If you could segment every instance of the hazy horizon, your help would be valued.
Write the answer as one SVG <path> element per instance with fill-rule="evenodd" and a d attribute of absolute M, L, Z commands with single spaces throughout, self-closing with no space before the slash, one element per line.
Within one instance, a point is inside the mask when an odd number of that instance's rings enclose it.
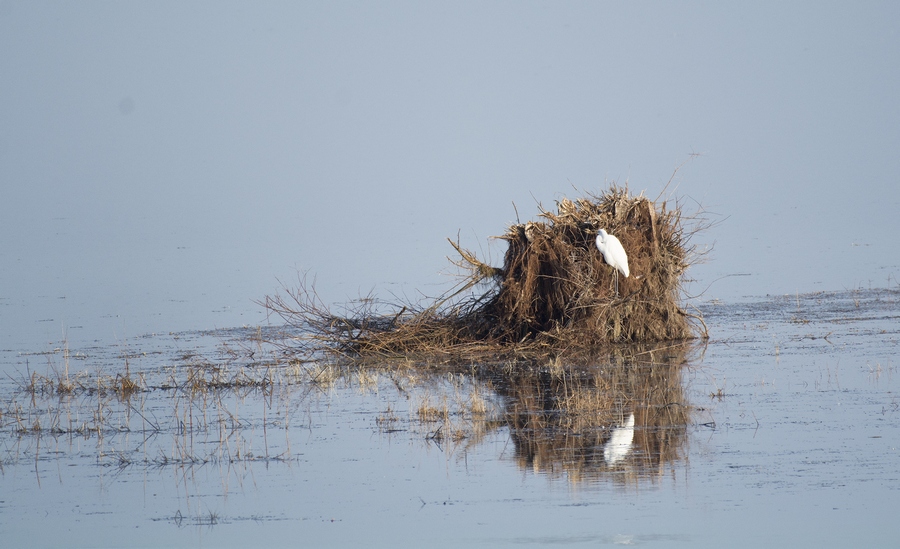
<path fill-rule="evenodd" d="M 0 243 L 0 308 L 3 348 L 18 348 L 75 331 L 77 339 L 106 341 L 153 332 L 265 323 L 263 311 L 253 303 L 307 271 L 326 302 L 338 303 L 373 290 L 378 296 L 436 294 L 447 287 L 448 236 L 498 263 L 504 249 L 491 239 L 517 218 L 530 220 L 560 197 L 601 191 L 614 181 L 656 198 L 677 166 L 685 164 L 665 192 L 690 212 L 702 208 L 717 225 L 695 237 L 695 245 L 715 247 L 707 262 L 692 269 L 691 294 L 707 289 L 702 299 L 890 286 L 900 272 L 893 239 L 900 196 L 900 105 L 898 5 L 891 3 L 638 4 L 613 2 L 420 4 L 191 2 L 123 3 L 2 2 L 0 11 L 0 152 L 2 239 Z"/>

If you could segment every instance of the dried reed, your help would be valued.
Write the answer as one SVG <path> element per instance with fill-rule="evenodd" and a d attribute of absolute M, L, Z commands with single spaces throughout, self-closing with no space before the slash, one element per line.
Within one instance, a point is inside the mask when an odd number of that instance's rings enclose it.
<path fill-rule="evenodd" d="M 480 359 L 486 356 L 542 358 L 590 354 L 616 343 L 640 343 L 689 339 L 706 332 L 701 318 L 684 310 L 680 305 L 681 287 L 686 270 L 698 254 L 688 243 L 694 232 L 685 233 L 681 208 L 668 209 L 665 202 L 657 204 L 642 196 L 631 196 L 626 189 L 613 186 L 600 196 L 588 195 L 575 201 L 564 198 L 557 203 L 557 212 L 541 211 L 543 221 L 512 225 L 501 238 L 509 243 L 502 268 L 492 267 L 451 241 L 460 258 L 454 263 L 468 273 L 456 288 L 425 306 L 408 303 L 381 308 L 383 304 L 369 297 L 347 307 L 343 314 L 333 313 L 302 278 L 299 287 L 269 296 L 260 304 L 285 321 L 290 335 L 282 341 L 285 351 L 298 356 L 328 354 L 358 362 L 403 357 L 435 363 Z M 613 269 L 605 263 L 594 242 L 598 230 L 602 228 L 618 237 L 627 251 L 632 276 L 619 279 L 620 295 L 613 293 Z"/>

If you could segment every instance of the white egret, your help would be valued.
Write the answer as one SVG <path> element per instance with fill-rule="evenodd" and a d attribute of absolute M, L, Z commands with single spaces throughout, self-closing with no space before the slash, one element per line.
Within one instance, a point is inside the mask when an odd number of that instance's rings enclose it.
<path fill-rule="evenodd" d="M 604 446 L 604 458 L 608 466 L 612 466 L 624 459 L 630 450 L 633 441 L 635 417 L 632 412 L 629 417 L 622 426 L 617 427 L 613 429 L 609 440 Z"/>
<path fill-rule="evenodd" d="M 630 273 L 627 255 L 619 239 L 613 235 L 607 233 L 604 229 L 600 229 L 596 238 L 596 244 L 603 257 L 605 262 L 614 268 L 615 280 L 615 288 L 616 294 L 618 297 L 618 273 L 620 272 L 627 278 Z"/>

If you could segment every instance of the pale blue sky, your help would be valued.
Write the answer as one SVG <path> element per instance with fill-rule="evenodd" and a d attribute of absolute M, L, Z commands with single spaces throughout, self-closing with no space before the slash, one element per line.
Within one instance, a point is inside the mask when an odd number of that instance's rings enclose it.
<path fill-rule="evenodd" d="M 464 246 L 489 251 L 498 263 L 504 249 L 487 238 L 502 233 L 517 211 L 524 220 L 575 188 L 600 191 L 613 179 L 656 198 L 676 166 L 698 152 L 669 189 L 691 211 L 699 203 L 723 222 L 695 239 L 698 245 L 716 244 L 710 262 L 693 270 L 698 290 L 725 275 L 750 274 L 716 281 L 705 297 L 736 297 L 894 284 L 900 271 L 895 243 L 900 195 L 900 5 L 893 2 L 677 2 L 240 3 L 216 2 L 0 2 L 0 210 L 0 339 L 59 333 L 61 326 L 112 326 L 117 335 L 258 323 L 264 319 L 252 301 L 278 289 L 277 279 L 291 282 L 298 268 L 316 276 L 323 299 L 336 303 L 361 292 L 436 293 L 447 286 L 447 238 L 459 233 Z"/>

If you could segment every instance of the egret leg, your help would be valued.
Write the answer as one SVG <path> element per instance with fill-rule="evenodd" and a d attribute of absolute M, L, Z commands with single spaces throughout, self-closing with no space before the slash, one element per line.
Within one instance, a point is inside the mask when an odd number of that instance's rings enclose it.
<path fill-rule="evenodd" d="M 619 297 L 618 284 L 618 270 L 614 269 L 615 290 L 615 293 L 616 297 Z"/>

